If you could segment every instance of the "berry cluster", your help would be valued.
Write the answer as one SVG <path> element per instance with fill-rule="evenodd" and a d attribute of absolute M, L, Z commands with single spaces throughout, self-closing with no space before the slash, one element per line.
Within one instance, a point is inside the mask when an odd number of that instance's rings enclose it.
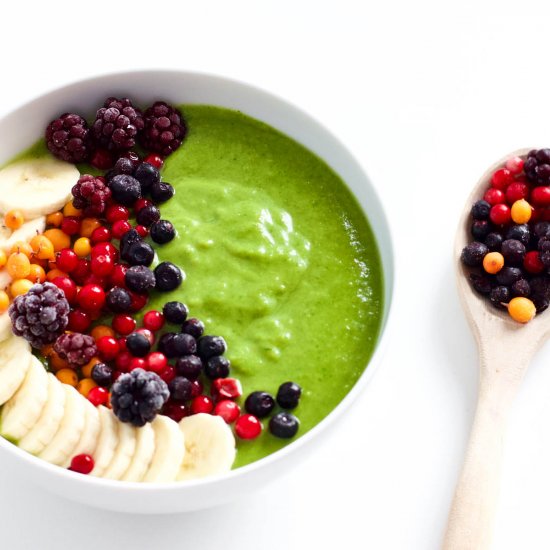
<path fill-rule="evenodd" d="M 492 175 L 490 185 L 483 197 L 474 204 L 471 211 L 472 220 L 471 233 L 474 239 L 462 250 L 461 261 L 471 269 L 469 276 L 473 289 L 488 298 L 495 307 L 507 310 L 513 319 L 519 322 L 527 322 L 550 305 L 550 149 L 530 151 L 527 158 L 512 157 Z"/>

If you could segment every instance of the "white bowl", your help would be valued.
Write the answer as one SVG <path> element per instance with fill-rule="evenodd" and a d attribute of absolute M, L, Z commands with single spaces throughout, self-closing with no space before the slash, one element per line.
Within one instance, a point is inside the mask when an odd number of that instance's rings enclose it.
<path fill-rule="evenodd" d="M 313 118 L 284 100 L 248 84 L 216 76 L 191 72 L 169 71 L 140 71 L 97 77 L 66 86 L 48 93 L 24 105 L 0 120 L 0 164 L 32 144 L 42 135 L 46 126 L 55 115 L 68 111 L 88 113 L 108 96 L 131 96 L 141 105 L 160 99 L 177 104 L 184 103 L 212 104 L 238 110 L 267 123 L 297 140 L 326 161 L 348 185 L 366 214 L 374 231 L 381 253 L 384 281 L 384 309 L 381 333 L 375 352 L 366 369 L 350 392 L 328 416 L 306 434 L 276 453 L 222 476 L 182 483 L 160 484 L 145 484 L 111 481 L 77 474 L 52 465 L 21 450 L 0 437 L 0 465 L 9 463 L 23 482 L 28 482 L 70 499 L 100 508 L 137 513 L 172 513 L 199 509 L 221 504 L 260 487 L 303 458 L 349 409 L 351 404 L 368 383 L 380 361 L 385 342 L 394 284 L 394 265 L 392 241 L 388 224 L 382 205 L 371 182 L 359 164 L 339 140 Z"/>

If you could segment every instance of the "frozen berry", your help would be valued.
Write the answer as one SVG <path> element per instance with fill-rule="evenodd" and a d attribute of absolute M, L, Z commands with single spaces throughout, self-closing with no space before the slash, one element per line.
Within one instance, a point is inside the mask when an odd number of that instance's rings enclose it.
<path fill-rule="evenodd" d="M 76 284 L 73 280 L 68 277 L 56 277 L 50 281 L 63 291 L 67 300 L 69 304 L 74 305 L 77 297 L 78 289 Z"/>
<path fill-rule="evenodd" d="M 182 270 L 171 262 L 165 261 L 156 266 L 154 270 L 154 274 L 156 282 L 156 289 L 164 292 L 171 291 L 179 287 L 183 280 Z"/>
<path fill-rule="evenodd" d="M 197 379 L 202 371 L 202 361 L 198 356 L 194 355 L 186 355 L 188 356 L 179 357 L 176 362 L 175 367 L 178 374 L 187 378 L 193 380 Z"/>
<path fill-rule="evenodd" d="M 170 350 L 170 343 L 173 338 L 174 338 L 175 334 L 176 333 L 168 332 L 162 335 L 159 340 L 158 345 L 158 351 L 159 351 L 165 354 L 168 354 Z"/>
<path fill-rule="evenodd" d="M 105 363 L 97 363 L 92 367 L 91 376 L 92 380 L 97 384 L 102 387 L 108 387 L 111 385 L 113 377 L 113 369 Z"/>
<path fill-rule="evenodd" d="M 489 251 L 500 251 L 502 243 L 504 239 L 500 233 L 492 232 L 485 237 L 484 244 L 488 247 Z"/>
<path fill-rule="evenodd" d="M 497 286 L 492 289 L 490 295 L 490 300 L 492 304 L 496 307 L 500 309 L 504 309 L 506 308 L 505 304 L 509 302 L 511 298 L 511 293 L 509 287 L 501 285 L 502 286 Z"/>
<path fill-rule="evenodd" d="M 77 296 L 77 300 L 80 307 L 86 311 L 96 311 L 101 310 L 105 302 L 106 297 L 105 292 L 98 284 L 87 284 L 82 287 Z"/>
<path fill-rule="evenodd" d="M 226 357 L 222 356 L 214 356 L 209 358 L 206 362 L 204 366 L 204 371 L 206 375 L 209 379 L 213 380 L 217 378 L 225 378 L 229 375 L 230 369 L 230 361 Z"/>
<path fill-rule="evenodd" d="M 496 225 L 503 225 L 509 223 L 511 219 L 511 212 L 510 207 L 504 204 L 497 204 L 492 207 L 490 213 L 490 221 Z"/>
<path fill-rule="evenodd" d="M 136 292 L 144 292 L 155 287 L 156 282 L 154 274 L 148 267 L 140 265 L 136 266 L 133 266 L 127 269 L 125 276 L 125 283 L 128 288 Z"/>
<path fill-rule="evenodd" d="M 161 329 L 164 325 L 164 317 L 162 313 L 156 310 L 153 310 L 146 312 L 143 318 L 143 325 L 145 328 L 155 332 Z"/>
<path fill-rule="evenodd" d="M 109 310 L 115 313 L 121 313 L 128 312 L 131 307 L 131 299 L 130 295 L 126 289 L 119 287 L 113 287 L 108 293 L 106 299 L 106 304 Z"/>
<path fill-rule="evenodd" d="M 149 154 L 144 160 L 145 163 L 148 163 L 155 167 L 155 168 L 159 169 L 163 166 L 164 162 L 161 156 L 160 156 L 156 154 Z"/>
<path fill-rule="evenodd" d="M 506 199 L 510 205 L 518 200 L 525 199 L 529 196 L 529 187 L 526 183 L 520 182 L 515 182 L 510 184 L 506 190 Z"/>
<path fill-rule="evenodd" d="M 275 406 L 275 400 L 270 394 L 264 391 L 254 391 L 245 399 L 245 408 L 247 412 L 259 418 L 267 417 L 271 413 Z"/>
<path fill-rule="evenodd" d="M 220 336 L 215 336 L 207 335 L 199 339 L 198 345 L 198 355 L 204 360 L 214 356 L 219 356 L 226 352 L 227 348 L 225 340 Z"/>
<path fill-rule="evenodd" d="M 511 291 L 513 296 L 528 297 L 530 294 L 530 286 L 527 280 L 522 278 L 513 283 L 511 287 Z"/>
<path fill-rule="evenodd" d="M 141 196 L 141 188 L 139 183 L 133 176 L 122 174 L 113 177 L 109 183 L 109 187 L 111 190 L 113 199 L 120 204 L 127 206 L 132 206 Z"/>
<path fill-rule="evenodd" d="M 186 401 L 191 399 L 192 393 L 192 384 L 190 380 L 182 376 L 176 376 L 168 385 L 172 399 L 176 401 Z"/>
<path fill-rule="evenodd" d="M 102 242 L 106 242 L 110 241 L 112 237 L 111 232 L 108 227 L 102 226 L 95 229 L 92 233 L 90 239 L 93 244 L 97 244 Z"/>
<path fill-rule="evenodd" d="M 178 357 L 195 354 L 197 350 L 197 342 L 195 338 L 188 334 L 184 333 L 176 333 L 170 341 L 168 347 L 170 351 L 170 356 L 174 357 Z"/>
<path fill-rule="evenodd" d="M 507 231 L 506 236 L 506 240 L 513 239 L 519 241 L 525 246 L 528 246 L 531 238 L 531 233 L 528 224 L 522 224 L 520 225 L 514 225 Z"/>
<path fill-rule="evenodd" d="M 128 350 L 133 356 L 138 357 L 144 357 L 150 352 L 151 346 L 150 342 L 145 335 L 135 332 L 128 335 L 126 339 L 126 346 Z"/>
<path fill-rule="evenodd" d="M 478 200 L 472 207 L 471 213 L 474 220 L 488 220 L 491 207 L 489 203 L 483 200 Z"/>
<path fill-rule="evenodd" d="M 214 408 L 213 414 L 222 418 L 227 424 L 232 424 L 240 415 L 240 407 L 233 401 L 229 399 L 224 399 L 219 401 Z"/>
<path fill-rule="evenodd" d="M 115 239 L 122 239 L 123 236 L 131 230 L 131 224 L 126 220 L 118 220 L 113 223 L 111 231 L 112 231 L 112 237 Z"/>
<path fill-rule="evenodd" d="M 170 418 L 176 422 L 179 422 L 185 417 L 189 414 L 189 410 L 187 406 L 183 403 L 179 402 L 168 401 L 165 406 L 162 413 Z"/>
<path fill-rule="evenodd" d="M 152 201 L 156 204 L 161 204 L 167 201 L 173 197 L 175 193 L 175 190 L 172 185 L 166 182 L 160 182 L 152 185 L 150 189 L 150 194 Z"/>
<path fill-rule="evenodd" d="M 510 286 L 522 277 L 522 271 L 517 267 L 504 266 L 496 275 L 496 279 L 499 285 Z"/>
<path fill-rule="evenodd" d="M 151 226 L 150 231 L 151 238 L 155 243 L 160 244 L 165 244 L 173 240 L 176 235 L 175 229 L 173 225 L 170 221 L 166 220 L 159 220 L 154 222 Z"/>
<path fill-rule="evenodd" d="M 491 180 L 491 184 L 494 188 L 502 190 L 506 189 L 509 184 L 514 181 L 514 176 L 507 168 L 502 168 L 495 171 L 492 176 Z"/>
<path fill-rule="evenodd" d="M 193 318 L 189 318 L 183 323 L 182 328 L 182 332 L 192 335 L 194 338 L 198 339 L 203 335 L 205 327 L 203 323 L 199 319 Z"/>
<path fill-rule="evenodd" d="M 488 247 L 480 242 L 475 241 L 468 244 L 463 250 L 461 254 L 461 258 L 462 262 L 468 266 L 473 267 L 479 266 L 482 264 L 483 258 L 489 251 Z"/>
<path fill-rule="evenodd" d="M 518 240 L 514 239 L 508 239 L 503 242 L 501 249 L 501 252 L 505 259 L 507 265 L 519 266 L 523 264 L 523 260 L 525 255 L 526 249 L 524 244 Z"/>
<path fill-rule="evenodd" d="M 110 361 L 114 359 L 120 351 L 120 346 L 116 338 L 112 336 L 106 335 L 101 337 L 97 341 L 97 350 L 101 358 L 105 361 Z"/>
<path fill-rule="evenodd" d="M 109 399 L 109 392 L 106 388 L 99 386 L 90 389 L 88 393 L 87 398 L 93 405 L 97 407 L 101 405 L 106 405 Z"/>
<path fill-rule="evenodd" d="M 240 381 L 234 378 L 218 378 L 213 380 L 211 386 L 211 394 L 217 402 L 221 399 L 236 399 L 242 395 L 242 387 Z"/>
<path fill-rule="evenodd" d="M 101 215 L 106 211 L 107 203 L 111 196 L 111 191 L 100 178 L 90 175 L 82 175 L 77 182 L 72 188 L 73 202 L 74 207 L 83 211 L 83 214 L 88 217 L 96 217 Z"/>
<path fill-rule="evenodd" d="M 492 231 L 492 225 L 488 221 L 484 220 L 473 220 L 471 227 L 471 233 L 475 240 L 480 241 L 484 241 L 485 237 Z"/>
<path fill-rule="evenodd" d="M 186 321 L 189 311 L 186 305 L 180 302 L 176 301 L 172 301 L 166 303 L 163 307 L 163 314 L 166 320 L 171 323 L 176 324 L 182 324 Z"/>
<path fill-rule="evenodd" d="M 277 392 L 276 399 L 279 406 L 284 409 L 292 409 L 296 408 L 299 402 L 301 395 L 302 391 L 300 386 L 294 382 L 289 381 L 281 384 Z"/>
<path fill-rule="evenodd" d="M 142 240 L 142 239 L 138 232 L 134 229 L 130 229 L 130 230 L 124 233 L 120 240 L 120 254 L 122 259 L 127 261 L 128 252 L 131 245 Z"/>
<path fill-rule="evenodd" d="M 117 221 L 123 220 L 127 221 L 129 218 L 129 212 L 128 208 L 122 205 L 114 204 L 109 206 L 106 211 L 105 216 L 108 222 L 112 224 Z"/>
<path fill-rule="evenodd" d="M 97 354 L 98 348 L 93 337 L 89 335 L 78 333 L 67 333 L 58 337 L 54 345 L 54 349 L 62 359 L 66 359 L 71 366 L 84 366 Z"/>
<path fill-rule="evenodd" d="M 197 414 L 202 413 L 210 414 L 213 410 L 214 406 L 213 401 L 210 397 L 202 395 L 197 395 L 199 396 L 194 397 L 191 403 L 191 410 L 193 414 Z"/>
<path fill-rule="evenodd" d="M 490 204 L 492 206 L 505 202 L 505 195 L 503 191 L 493 188 L 489 188 L 484 195 L 483 200 Z"/>
<path fill-rule="evenodd" d="M 246 414 L 239 417 L 236 422 L 235 427 L 235 432 L 239 438 L 248 440 L 253 439 L 259 436 L 262 430 L 262 425 L 260 421 L 254 415 Z"/>
<path fill-rule="evenodd" d="M 66 273 L 70 273 L 77 267 L 78 263 L 78 257 L 72 249 L 68 248 L 65 248 L 56 253 L 56 264 L 57 268 Z"/>
<path fill-rule="evenodd" d="M 491 280 L 488 275 L 483 274 L 471 273 L 469 276 L 470 281 L 474 289 L 481 294 L 487 295 L 491 292 L 493 285 L 491 284 Z"/>
<path fill-rule="evenodd" d="M 135 169 L 134 176 L 140 183 L 143 194 L 147 193 L 153 185 L 160 182 L 160 173 L 158 168 L 147 162 L 143 162 Z"/>
<path fill-rule="evenodd" d="M 136 325 L 136 321 L 131 315 L 118 314 L 113 317 L 112 324 L 113 329 L 119 334 L 124 336 L 129 334 L 135 330 Z"/>
<path fill-rule="evenodd" d="M 73 457 L 70 465 L 69 470 L 78 473 L 86 475 L 91 473 L 94 468 L 95 464 L 94 460 L 92 456 L 87 454 L 80 454 Z"/>
<path fill-rule="evenodd" d="M 539 186 L 541 187 L 536 187 L 532 190 L 531 195 L 531 201 L 533 205 L 540 207 L 550 206 L 550 186 Z"/>
<path fill-rule="evenodd" d="M 102 148 L 97 148 L 92 152 L 91 157 L 89 163 L 94 167 L 100 170 L 107 170 L 112 168 L 115 159 L 112 153 L 106 149 Z"/>
<path fill-rule="evenodd" d="M 142 146 L 147 150 L 163 155 L 165 157 L 169 155 L 179 147 L 186 134 L 186 127 L 180 111 L 164 102 L 157 101 L 145 111 L 144 116 L 145 127 L 140 136 Z"/>
<path fill-rule="evenodd" d="M 135 242 L 129 246 L 125 259 L 127 260 L 130 265 L 134 266 L 138 265 L 143 266 L 149 266 L 153 262 L 154 256 L 154 251 L 150 244 L 140 240 L 140 241 Z"/>
<path fill-rule="evenodd" d="M 299 421 L 293 414 L 286 412 L 279 412 L 272 417 L 269 422 L 269 429 L 271 434 L 279 438 L 288 439 L 292 438 L 297 434 L 299 427 Z"/>
<path fill-rule="evenodd" d="M 535 250 L 527 252 L 524 258 L 523 266 L 526 271 L 531 274 L 538 274 L 544 271 L 545 267 L 540 258 L 539 252 Z"/>
<path fill-rule="evenodd" d="M 156 351 L 158 352 L 152 352 L 148 354 L 146 358 L 147 366 L 148 370 L 150 370 L 154 372 L 159 373 L 167 366 L 167 357 L 163 353 Z"/>
<path fill-rule="evenodd" d="M 79 332 L 84 333 L 88 329 L 92 322 L 90 317 L 88 313 L 80 309 L 74 309 L 69 313 L 67 329 L 74 332 Z"/>
<path fill-rule="evenodd" d="M 529 152 L 523 166 L 524 171 L 529 181 L 539 185 L 546 185 L 550 184 L 550 149 L 542 149 L 538 150 L 533 150 Z"/>
<path fill-rule="evenodd" d="M 50 123 L 46 129 L 45 135 L 47 148 L 54 156 L 67 162 L 76 163 L 84 162 L 88 160 L 90 152 L 89 145 L 89 131 L 87 123 L 81 116 L 71 113 L 65 113 Z"/>
<path fill-rule="evenodd" d="M 150 227 L 160 220 L 160 212 L 157 206 L 151 204 L 144 207 L 139 210 L 136 216 L 136 221 L 140 224 L 146 227 Z"/>

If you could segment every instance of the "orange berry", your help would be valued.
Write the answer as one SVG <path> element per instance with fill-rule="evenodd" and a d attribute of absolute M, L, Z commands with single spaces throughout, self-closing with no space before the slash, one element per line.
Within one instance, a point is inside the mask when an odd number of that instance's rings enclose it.
<path fill-rule="evenodd" d="M 70 365 L 65 359 L 61 358 L 57 352 L 53 351 L 52 352 L 49 358 L 50 362 L 50 366 L 54 372 L 64 369 L 68 369 L 73 370 Z"/>
<path fill-rule="evenodd" d="M 86 378 L 91 378 L 92 369 L 96 364 L 101 362 L 99 358 L 95 357 L 94 357 L 84 366 L 82 367 L 81 371 L 82 375 Z"/>
<path fill-rule="evenodd" d="M 55 254 L 54 247 L 52 243 L 46 236 L 42 235 L 36 235 L 31 239 L 30 244 L 33 250 L 34 255 L 35 255 L 40 259 L 44 259 L 51 260 L 55 258 Z"/>
<path fill-rule="evenodd" d="M 43 283 L 46 279 L 46 274 L 44 269 L 40 264 L 31 263 L 30 268 L 30 273 L 27 278 L 34 283 Z"/>
<path fill-rule="evenodd" d="M 4 267 L 6 267 L 5 266 L 7 262 L 7 256 L 4 250 L 0 249 L 0 269 Z"/>
<path fill-rule="evenodd" d="M 514 202 L 511 208 L 511 216 L 513 221 L 518 224 L 523 224 L 528 223 L 532 215 L 532 207 L 525 199 L 521 199 Z"/>
<path fill-rule="evenodd" d="M 516 321 L 522 323 L 527 323 L 535 317 L 536 313 L 536 308 L 533 302 L 527 298 L 521 297 L 515 297 L 509 302 L 508 307 L 508 311 L 511 317 Z"/>
<path fill-rule="evenodd" d="M 10 254 L 16 253 L 20 252 L 24 254 L 29 258 L 33 257 L 33 252 L 32 248 L 30 244 L 24 241 L 16 241 L 12 246 L 10 250 Z"/>
<path fill-rule="evenodd" d="M 47 226 L 60 227 L 64 217 L 62 212 L 58 211 L 48 215 L 46 218 L 46 222 Z"/>
<path fill-rule="evenodd" d="M 81 223 L 80 234 L 83 237 L 90 238 L 92 234 L 95 229 L 101 226 L 100 220 L 96 218 L 84 218 Z"/>
<path fill-rule="evenodd" d="M 84 378 L 78 383 L 77 390 L 85 397 L 87 397 L 91 389 L 97 387 L 97 384 L 90 378 Z"/>
<path fill-rule="evenodd" d="M 0 313 L 1 313 L 5 312 L 8 308 L 10 304 L 9 296 L 8 295 L 5 291 L 1 290 L 0 291 Z"/>
<path fill-rule="evenodd" d="M 70 216 L 79 217 L 82 215 L 82 210 L 76 209 L 74 206 L 72 201 L 71 201 L 67 203 L 63 209 L 63 215 L 66 217 Z"/>
<path fill-rule="evenodd" d="M 46 344 L 42 349 L 41 347 L 40 352 L 44 357 L 48 358 L 52 355 L 53 351 L 53 344 Z"/>
<path fill-rule="evenodd" d="M 53 228 L 45 231 L 44 236 L 48 238 L 51 242 L 54 248 L 55 252 L 58 252 L 64 248 L 70 248 L 71 243 L 71 239 L 69 235 L 65 234 L 61 229 Z"/>
<path fill-rule="evenodd" d="M 17 279 L 12 282 L 10 286 L 10 295 L 14 298 L 20 295 L 26 294 L 34 284 L 28 279 L 25 278 L 21 279 Z"/>
<path fill-rule="evenodd" d="M 24 217 L 20 210 L 10 210 L 5 214 L 4 221 L 4 225 L 10 229 L 15 230 L 19 228 L 23 225 L 24 221 Z"/>
<path fill-rule="evenodd" d="M 21 279 L 27 277 L 30 273 L 30 262 L 28 257 L 24 253 L 20 252 L 15 252 L 10 255 L 7 261 L 6 268 L 10 276 L 14 279 Z"/>
<path fill-rule="evenodd" d="M 483 262 L 483 266 L 486 272 L 490 274 L 496 274 L 501 270 L 504 265 L 504 258 L 502 254 L 498 252 L 490 252 L 485 255 Z"/>
<path fill-rule="evenodd" d="M 47 281 L 51 281 L 57 277 L 68 277 L 68 274 L 56 268 L 51 270 L 47 272 L 46 277 Z"/>
<path fill-rule="evenodd" d="M 91 244 L 89 238 L 83 237 L 78 238 L 74 244 L 73 249 L 79 258 L 86 258 L 90 254 L 91 250 Z"/>
<path fill-rule="evenodd" d="M 73 369 L 67 368 L 63 368 L 56 373 L 56 377 L 63 383 L 74 387 L 78 387 L 78 378 L 77 374 Z"/>
<path fill-rule="evenodd" d="M 104 325 L 97 325 L 91 330 L 90 334 L 96 341 L 100 338 L 104 336 L 115 337 L 115 332 L 110 326 Z"/>

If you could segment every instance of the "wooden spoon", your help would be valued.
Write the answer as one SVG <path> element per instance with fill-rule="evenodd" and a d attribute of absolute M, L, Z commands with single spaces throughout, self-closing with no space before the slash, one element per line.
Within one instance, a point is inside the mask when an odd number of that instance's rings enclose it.
<path fill-rule="evenodd" d="M 506 311 L 500 311 L 473 290 L 468 279 L 469 269 L 464 267 L 460 259 L 461 251 L 472 238 L 470 232 L 471 219 L 470 214 L 472 204 L 481 198 L 490 184 L 491 177 L 494 171 L 504 166 L 506 160 L 512 156 L 526 157 L 529 149 L 523 149 L 509 154 L 486 171 L 470 195 L 461 216 L 455 243 L 454 256 L 458 289 L 464 311 L 478 345 L 480 360 L 480 373 L 477 408 L 463 467 L 454 496 L 443 546 L 444 550 L 485 550 L 491 547 L 494 518 L 497 504 L 504 438 L 508 414 L 531 359 L 550 334 L 550 311 L 542 313 L 525 325 L 512 320 Z"/>

